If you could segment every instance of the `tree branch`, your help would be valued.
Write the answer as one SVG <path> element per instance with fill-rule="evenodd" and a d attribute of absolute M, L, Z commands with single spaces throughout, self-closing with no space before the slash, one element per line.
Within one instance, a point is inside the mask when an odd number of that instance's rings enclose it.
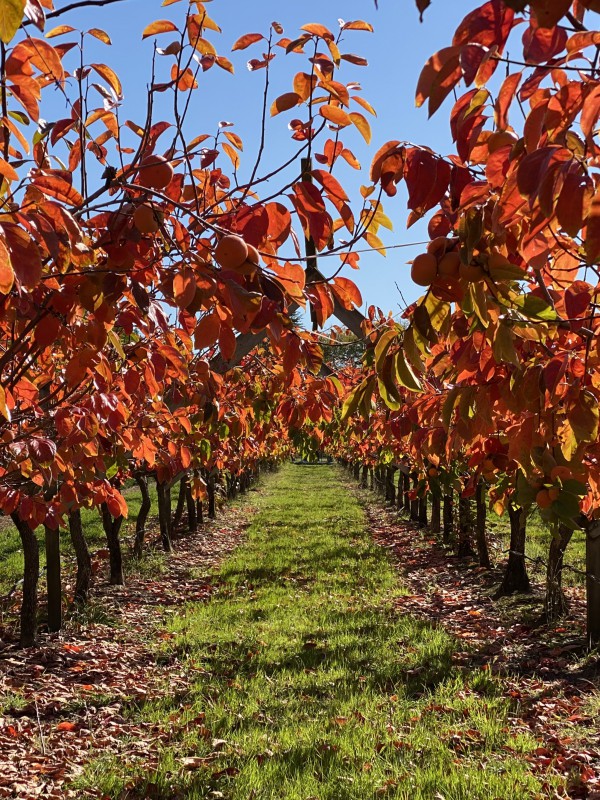
<path fill-rule="evenodd" d="M 59 9 L 58 9 L 46 15 L 46 19 L 52 19 L 60 16 L 72 10 L 81 8 L 105 6 L 119 2 L 123 2 L 126 0 L 79 0 Z M 31 20 L 23 20 L 22 27 L 33 24 Z"/>

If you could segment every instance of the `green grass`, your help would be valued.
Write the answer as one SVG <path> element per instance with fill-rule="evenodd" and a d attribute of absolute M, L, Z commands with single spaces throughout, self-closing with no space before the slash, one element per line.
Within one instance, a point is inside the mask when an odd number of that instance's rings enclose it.
<path fill-rule="evenodd" d="M 23 566 L 23 557 L 19 535 L 9 518 L 0 518 L 0 596 L 5 595 L 22 576 Z M 106 539 L 98 509 L 82 509 L 82 521 L 84 533 L 89 546 L 93 550 L 106 547 Z M 132 486 L 124 490 L 130 516 L 123 524 L 121 538 L 125 546 L 125 553 L 129 551 L 128 546 L 135 532 L 135 521 L 141 505 L 141 496 L 137 486 Z M 61 551 L 66 562 L 73 561 L 74 555 L 67 529 L 61 531 Z M 138 572 L 146 569 L 150 572 L 157 572 L 155 560 L 150 553 L 134 566 Z M 40 525 L 36 532 L 40 543 L 40 569 L 45 566 L 44 538 L 43 529 Z M 152 502 L 151 515 L 157 513 L 156 485 L 150 480 L 149 485 Z M 177 494 L 175 490 L 172 494 L 172 508 L 176 507 Z"/>
<path fill-rule="evenodd" d="M 532 736 L 510 732 L 509 707 L 499 684 L 485 670 L 467 671 L 453 664 L 454 642 L 443 630 L 394 611 L 393 598 L 404 591 L 384 551 L 373 545 L 365 527 L 365 516 L 336 467 L 289 465 L 268 480 L 244 545 L 217 571 L 218 590 L 209 603 L 192 605 L 169 625 L 175 637 L 156 654 L 167 663 L 177 654 L 193 677 L 188 696 L 174 700 L 160 696 L 129 712 L 133 720 L 153 723 L 167 734 L 145 764 L 100 757 L 91 763 L 78 785 L 83 797 L 87 786 L 112 798 L 223 798 L 229 800 L 362 800 L 387 796 L 404 800 L 478 800 L 545 797 L 557 777 L 534 778 L 522 756 L 538 746 Z"/>

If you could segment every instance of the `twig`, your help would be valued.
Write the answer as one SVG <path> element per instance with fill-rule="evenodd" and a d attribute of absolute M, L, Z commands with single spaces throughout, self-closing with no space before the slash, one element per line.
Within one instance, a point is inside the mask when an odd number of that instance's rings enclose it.
<path fill-rule="evenodd" d="M 42 755 L 45 756 L 47 755 L 46 751 L 45 742 L 43 734 L 39 712 L 39 708 L 38 706 L 37 699 L 34 694 L 34 702 L 36 711 L 36 715 L 38 727 L 41 746 Z"/>

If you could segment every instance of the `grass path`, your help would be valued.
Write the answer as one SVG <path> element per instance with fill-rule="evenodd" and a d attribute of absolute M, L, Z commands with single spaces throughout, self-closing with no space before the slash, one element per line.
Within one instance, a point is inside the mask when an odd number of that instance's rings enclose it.
<path fill-rule="evenodd" d="M 392 601 L 404 590 L 384 550 L 374 545 L 366 529 L 365 515 L 337 467 L 288 465 L 264 484 L 246 543 L 219 568 L 216 577 L 220 587 L 209 603 L 192 605 L 171 623 L 172 638 L 160 652 L 160 658 L 181 657 L 195 676 L 189 694 L 174 701 L 157 699 L 130 713 L 165 729 L 164 746 L 144 763 L 99 759 L 88 768 L 83 785 L 114 798 L 167 798 L 252 800 L 365 800 L 384 796 L 409 800 L 504 800 L 553 797 L 553 778 L 546 783 L 531 774 L 526 758 L 539 744 L 529 735 L 510 730 L 507 702 L 486 671 L 466 672 L 453 663 L 454 642 L 447 634 L 408 615 L 397 616 Z"/>

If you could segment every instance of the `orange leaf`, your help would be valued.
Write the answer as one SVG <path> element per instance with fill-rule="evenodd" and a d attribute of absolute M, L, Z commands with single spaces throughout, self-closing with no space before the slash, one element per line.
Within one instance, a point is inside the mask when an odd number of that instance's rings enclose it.
<path fill-rule="evenodd" d="M 0 238 L 0 293 L 7 294 L 11 291 L 14 281 L 14 273 L 9 252 L 4 241 Z"/>
<path fill-rule="evenodd" d="M 197 287 L 194 272 L 188 268 L 176 274 L 173 280 L 173 294 L 177 305 L 181 308 L 186 308 L 193 300 L 195 296 Z"/>
<path fill-rule="evenodd" d="M 33 185 L 45 194 L 52 197 L 74 206 L 79 206 L 83 204 L 83 198 L 76 189 L 74 189 L 70 183 L 62 178 L 52 175 L 37 175 L 33 181 Z"/>
<path fill-rule="evenodd" d="M 123 94 L 121 82 L 115 72 L 109 67 L 103 64 L 91 64 L 91 66 L 109 85 L 113 90 L 117 97 L 117 98 L 121 99 Z"/>
<path fill-rule="evenodd" d="M 13 167 L 6 161 L 0 157 L 0 174 L 4 176 L 7 180 L 12 181 L 16 181 L 20 178 L 17 173 Z"/>
<path fill-rule="evenodd" d="M 278 97 L 273 103 L 270 110 L 271 117 L 274 116 L 282 112 L 295 107 L 302 101 L 301 97 L 295 92 L 288 92 Z"/>
<path fill-rule="evenodd" d="M 369 23 L 362 20 L 358 20 L 354 21 L 349 21 L 344 23 L 341 30 L 360 30 L 369 32 L 373 32 L 373 26 Z"/>
<path fill-rule="evenodd" d="M 331 31 L 323 25 L 316 23 L 308 23 L 308 24 L 301 26 L 301 30 L 306 31 L 312 35 L 315 35 L 327 41 L 331 41 L 335 38 Z"/>
<path fill-rule="evenodd" d="M 369 124 L 366 118 L 361 114 L 357 112 L 352 112 L 348 115 L 352 122 L 359 131 L 365 140 L 368 145 L 371 140 L 371 129 Z"/>
<path fill-rule="evenodd" d="M 72 32 L 76 29 L 69 25 L 61 25 L 57 26 L 46 33 L 46 38 L 52 38 Z"/>
<path fill-rule="evenodd" d="M 231 51 L 244 50 L 252 44 L 261 40 L 265 38 L 261 33 L 249 33 L 240 37 L 234 44 Z"/>
<path fill-rule="evenodd" d="M 167 32 L 177 32 L 178 30 L 177 26 L 172 22 L 168 20 L 158 20 L 153 22 L 145 28 L 142 34 L 142 39 L 155 35 Z"/>
<path fill-rule="evenodd" d="M 90 29 L 86 32 L 102 42 L 108 45 L 112 44 L 111 40 L 109 36 L 106 32 L 101 29 L 95 28 Z"/>
<path fill-rule="evenodd" d="M 351 116 L 340 108 L 331 105 L 327 105 L 320 108 L 319 113 L 326 119 L 334 124 L 344 127 L 350 125 L 352 122 Z"/>
<path fill-rule="evenodd" d="M 63 721 L 58 724 L 56 729 L 59 731 L 65 731 L 70 732 L 76 730 L 77 726 L 73 723 L 68 721 Z"/>

